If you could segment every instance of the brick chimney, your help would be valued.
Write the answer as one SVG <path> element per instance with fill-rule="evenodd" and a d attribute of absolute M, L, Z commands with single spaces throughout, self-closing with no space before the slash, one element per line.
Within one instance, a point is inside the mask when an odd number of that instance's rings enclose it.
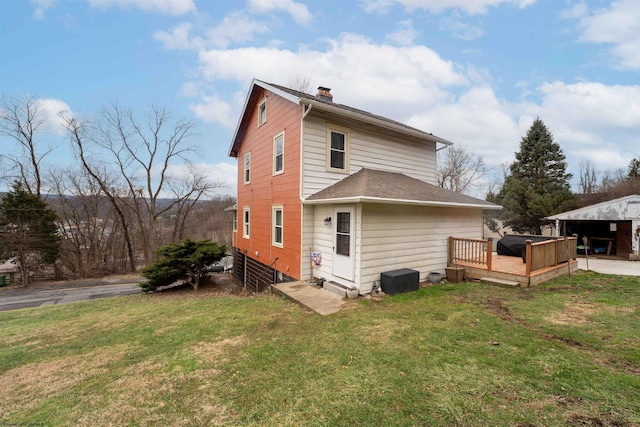
<path fill-rule="evenodd" d="M 331 89 L 329 88 L 324 87 L 320 86 L 319 88 L 318 86 L 318 92 L 315 97 L 325 101 L 332 102 L 333 98 L 333 96 L 330 92 Z"/>

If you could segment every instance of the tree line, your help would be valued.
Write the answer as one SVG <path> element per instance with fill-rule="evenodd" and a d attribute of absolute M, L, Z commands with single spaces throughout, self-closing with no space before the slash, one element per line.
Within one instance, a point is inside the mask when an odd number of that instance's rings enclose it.
<path fill-rule="evenodd" d="M 49 168 L 46 162 L 53 152 L 60 149 L 47 142 L 45 128 L 50 118 L 35 98 L 3 96 L 0 105 L 0 132 L 6 145 L 12 141 L 14 149 L 4 149 L 0 155 L 1 178 L 11 186 L 11 191 L 3 199 L 4 217 L 0 224 L 0 258 L 16 257 L 16 217 L 10 215 L 16 197 L 50 218 L 49 209 L 55 213 L 55 231 L 60 245 L 56 266 L 58 275 L 81 278 L 114 273 L 132 272 L 155 261 L 157 248 L 186 239 L 211 239 L 229 246 L 231 239 L 231 219 L 224 209 L 236 201 L 231 197 L 215 197 L 215 191 L 224 185 L 208 177 L 206 171 L 197 168 L 193 160 L 198 154 L 198 147 L 191 142 L 195 139 L 195 122 L 176 118 L 164 107 L 151 106 L 146 117 L 137 117 L 131 109 L 116 104 L 103 108 L 97 118 L 91 121 L 68 115 L 59 117 L 63 131 L 71 147 L 70 160 L 75 166 L 62 169 Z M 37 248 L 31 237 L 22 242 Z M 36 199 L 45 202 L 44 206 L 35 207 Z M 25 226 L 36 230 L 35 224 Z"/>
<path fill-rule="evenodd" d="M 460 192 L 477 192 L 483 185 L 487 188 L 486 199 L 504 207 L 500 212 L 485 212 L 485 222 L 490 230 L 499 231 L 502 226 L 507 226 L 517 233 L 534 234 L 542 234 L 544 228 L 553 225 L 546 217 L 565 211 L 633 194 L 640 194 L 640 158 L 632 159 L 626 171 L 622 169 L 615 171 L 597 171 L 591 162 L 580 162 L 578 194 L 571 191 L 570 184 L 573 175 L 567 172 L 566 156 L 542 120 L 538 117 L 533 122 L 526 135 L 521 138 L 519 151 L 515 153 L 515 160 L 509 165 L 504 165 L 496 183 L 487 180 L 487 169 L 482 158 L 474 155 L 459 147 L 447 149 L 438 159 L 437 172 L 437 182 L 441 187 Z"/>

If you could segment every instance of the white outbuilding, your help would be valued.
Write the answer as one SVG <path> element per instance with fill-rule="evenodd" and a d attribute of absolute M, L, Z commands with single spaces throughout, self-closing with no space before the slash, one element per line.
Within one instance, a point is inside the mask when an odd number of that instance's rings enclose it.
<path fill-rule="evenodd" d="M 547 219 L 555 220 L 556 225 L 555 230 L 558 235 L 578 235 L 578 244 L 585 242 L 590 254 L 613 256 L 631 260 L 640 260 L 640 195 L 632 195 L 599 203 L 548 217 Z"/>

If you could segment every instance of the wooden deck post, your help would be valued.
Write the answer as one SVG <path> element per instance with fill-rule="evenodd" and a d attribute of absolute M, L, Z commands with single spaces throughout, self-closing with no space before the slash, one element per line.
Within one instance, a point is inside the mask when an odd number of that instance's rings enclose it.
<path fill-rule="evenodd" d="M 529 277 L 531 272 L 532 264 L 532 240 L 526 240 L 526 247 L 525 258 L 526 268 L 525 272 L 527 277 Z"/>
<path fill-rule="evenodd" d="M 492 252 L 493 244 L 492 245 L 493 239 L 494 238 L 490 237 L 487 240 L 486 258 L 487 270 L 490 271 L 492 270 Z"/>
<path fill-rule="evenodd" d="M 448 240 L 447 262 L 447 266 L 451 266 L 453 265 L 454 251 L 454 239 L 451 235 L 450 237 L 449 235 Z"/>

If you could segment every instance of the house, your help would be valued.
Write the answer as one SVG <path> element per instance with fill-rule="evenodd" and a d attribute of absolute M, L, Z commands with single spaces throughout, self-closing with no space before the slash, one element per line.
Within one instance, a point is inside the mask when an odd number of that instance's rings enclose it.
<path fill-rule="evenodd" d="M 560 235 L 568 235 L 577 234 L 579 243 L 582 244 L 584 238 L 591 254 L 614 256 L 626 259 L 640 259 L 640 195 L 632 195 L 599 203 L 548 217 L 556 222 L 556 232 Z"/>
<path fill-rule="evenodd" d="M 361 294 L 368 294 L 380 280 L 381 273 L 402 268 L 418 270 L 423 281 L 433 271 L 444 272 L 447 262 L 447 239 L 451 234 L 465 238 L 481 238 L 483 230 L 482 209 L 500 209 L 498 205 L 436 187 L 436 152 L 452 144 L 447 140 L 392 120 L 334 102 L 329 88 L 320 87 L 316 96 L 253 79 L 228 154 L 238 160 L 238 187 L 236 220 L 234 230 L 234 274 L 249 288 L 259 290 L 279 281 L 319 279 L 347 289 L 356 289 Z"/>

